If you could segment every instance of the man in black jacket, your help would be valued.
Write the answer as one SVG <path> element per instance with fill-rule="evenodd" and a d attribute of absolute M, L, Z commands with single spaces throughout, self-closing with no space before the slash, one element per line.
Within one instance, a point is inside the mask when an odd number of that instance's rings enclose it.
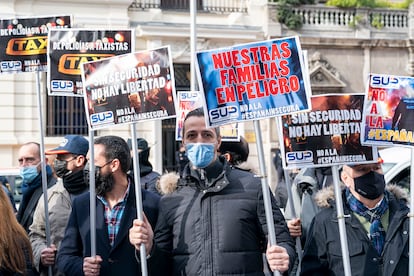
<path fill-rule="evenodd" d="M 130 241 L 139 251 L 139 244 L 144 243 L 149 254 L 148 265 L 151 275 L 264 275 L 262 255 L 266 251 L 270 269 L 287 272 L 295 257 L 294 243 L 289 234 L 284 218 L 271 195 L 271 200 L 276 237 L 278 245 L 268 246 L 266 219 L 260 178 L 249 172 L 229 166 L 224 157 L 218 158 L 218 150 L 221 140 L 218 128 L 206 128 L 204 114 L 202 108 L 187 113 L 183 127 L 183 144 L 186 148 L 189 164 L 185 167 L 176 191 L 163 197 L 160 202 L 160 214 L 158 223 L 154 233 L 148 223 L 136 220 L 130 231 Z"/>
<path fill-rule="evenodd" d="M 408 259 L 409 223 L 407 201 L 403 199 L 402 194 L 396 187 L 386 186 L 380 162 L 373 164 L 363 164 L 343 167 L 341 178 L 346 187 L 342 193 L 345 222 L 351 270 L 352 275 L 408 275 L 409 257 Z M 302 275 L 344 275 L 344 270 L 341 249 L 336 206 L 332 186 L 318 192 L 316 198 L 323 210 L 315 216 L 311 225 L 305 247 L 301 270 Z"/>
<path fill-rule="evenodd" d="M 128 241 L 128 231 L 137 215 L 135 192 L 135 186 L 133 180 L 127 174 L 131 160 L 129 148 L 125 140 L 117 136 L 102 136 L 95 139 L 94 144 L 94 160 L 89 161 L 95 163 L 96 207 L 96 223 L 96 229 L 90 229 L 90 215 L 89 211 L 90 201 L 90 193 L 84 193 L 73 200 L 72 209 L 66 229 L 57 258 L 58 269 L 67 275 L 103 276 L 122 275 L 141 275 L 141 265 L 135 261 L 135 249 Z M 151 226 L 157 223 L 159 196 L 141 188 L 143 209 Z M 96 256 L 91 256 L 91 231 L 96 231 Z M 87 164 L 85 174 L 89 173 Z"/>

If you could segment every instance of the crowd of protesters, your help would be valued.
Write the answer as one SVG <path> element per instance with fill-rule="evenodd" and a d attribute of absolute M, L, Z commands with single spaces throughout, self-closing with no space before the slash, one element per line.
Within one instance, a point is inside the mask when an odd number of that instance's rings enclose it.
<path fill-rule="evenodd" d="M 145 246 L 148 275 L 266 275 L 275 270 L 284 275 L 344 275 L 337 213 L 332 185 L 332 172 L 322 169 L 304 169 L 296 176 L 292 186 L 294 204 L 289 204 L 288 199 L 271 193 L 271 208 L 277 244 L 272 246 L 268 240 L 268 232 L 261 181 L 250 167 L 245 165 L 249 155 L 249 145 L 243 136 L 239 142 L 222 141 L 219 128 L 207 128 L 202 108 L 188 112 L 183 125 L 182 146 L 177 154 L 179 165 L 177 172 L 161 175 L 153 170 L 149 158 L 150 148 L 147 141 L 141 138 L 137 140 L 143 213 L 143 219 L 137 219 L 132 142 L 117 136 L 100 136 L 93 141 L 94 159 L 89 161 L 89 141 L 82 136 L 66 135 L 60 145 L 46 152 L 45 161 L 54 154 L 53 165 L 45 165 L 47 180 L 47 218 L 42 186 L 42 173 L 40 145 L 33 141 L 20 146 L 18 160 L 23 180 L 23 198 L 17 211 L 4 188 L 0 190 L 0 215 L 6 223 L 0 224 L 0 275 L 103 275 L 141 275 L 140 249 Z M 408 275 L 409 210 L 406 195 L 395 186 L 386 185 L 380 163 L 344 165 L 340 172 L 344 213 L 352 275 Z M 90 199 L 89 180 L 92 174 L 95 179 L 96 236 L 95 253 L 92 257 L 92 232 L 90 228 Z M 301 238 L 303 249 L 299 254 L 295 249 L 294 238 Z M 50 240 L 46 236 L 46 219 L 50 222 Z M 96 171 L 90 172 L 89 162 L 93 162 Z M 296 210 L 296 218 L 290 209 L 292 205 Z M 303 256 L 298 264 L 298 255 Z"/>

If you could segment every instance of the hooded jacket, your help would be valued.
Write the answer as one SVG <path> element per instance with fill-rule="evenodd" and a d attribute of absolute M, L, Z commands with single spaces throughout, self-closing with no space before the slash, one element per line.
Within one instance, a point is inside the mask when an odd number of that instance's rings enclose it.
<path fill-rule="evenodd" d="M 378 255 L 371 242 L 366 231 L 360 221 L 349 208 L 345 194 L 345 189 L 342 193 L 342 196 L 345 220 L 345 224 L 350 260 L 351 270 L 352 276 L 357 276 L 382 275 L 386 276 L 397 275 L 408 275 L 409 220 L 407 216 L 409 209 L 407 206 L 407 196 L 401 189 L 393 185 L 388 185 L 387 187 L 389 198 L 389 225 L 386 234 L 384 248 L 381 256 Z M 322 209 L 315 217 L 311 225 L 302 261 L 301 275 L 344 275 L 344 271 L 342 257 L 338 221 L 333 187 L 332 186 L 318 192 L 315 200 Z"/>
<path fill-rule="evenodd" d="M 262 257 L 267 245 L 267 226 L 260 178 L 248 172 L 229 166 L 224 159 L 220 158 L 217 167 L 221 166 L 222 170 L 209 186 L 202 185 L 203 180 L 187 165 L 175 191 L 162 197 L 159 206 L 159 219 L 154 235 L 154 246 L 148 261 L 149 271 L 154 275 L 264 275 Z M 295 254 L 294 243 L 290 236 L 282 214 L 277 206 L 273 197 L 271 197 L 277 244 L 286 248 L 290 258 L 290 265 L 294 262 Z M 170 180 L 175 178 L 170 175 Z"/>

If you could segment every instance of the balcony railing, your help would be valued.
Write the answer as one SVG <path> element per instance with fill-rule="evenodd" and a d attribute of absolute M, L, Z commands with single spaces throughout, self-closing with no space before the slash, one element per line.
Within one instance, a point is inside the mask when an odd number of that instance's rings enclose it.
<path fill-rule="evenodd" d="M 236 12 L 247 13 L 247 0 L 194 0 L 198 2 L 197 3 L 197 10 L 199 11 L 221 13 L 229 13 Z M 130 7 L 131 10 L 138 9 L 162 9 L 167 10 L 188 11 L 190 4 L 189 0 L 135 0 Z"/>
<path fill-rule="evenodd" d="M 358 25 L 378 29 L 408 29 L 408 10 L 373 9 L 342 9 L 338 8 L 312 5 L 303 5 L 292 9 L 294 13 L 301 17 L 303 26 L 324 26 L 331 27 L 336 26 L 340 27 L 343 26 L 354 27 Z M 272 7 L 277 10 L 277 6 Z"/>

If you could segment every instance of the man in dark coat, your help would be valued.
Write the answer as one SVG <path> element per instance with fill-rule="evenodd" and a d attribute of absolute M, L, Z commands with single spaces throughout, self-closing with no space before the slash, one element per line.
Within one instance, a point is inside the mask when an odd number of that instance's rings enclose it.
<path fill-rule="evenodd" d="M 157 188 L 157 183 L 160 177 L 159 173 L 153 170 L 153 167 L 149 160 L 150 148 L 147 141 L 143 138 L 138 138 L 137 143 L 139 162 L 140 179 L 140 183 L 143 189 L 147 190 L 160 195 L 160 193 Z M 128 173 L 133 179 L 134 177 L 133 164 L 134 160 L 132 159 L 130 171 Z M 128 139 L 127 143 L 131 151 L 131 156 L 133 156 L 132 147 L 132 140 Z"/>
<path fill-rule="evenodd" d="M 383 172 L 380 163 L 349 166 L 343 166 L 341 178 L 346 187 L 342 193 L 343 207 L 351 270 L 352 276 L 387 275 L 408 275 L 409 223 L 407 201 L 402 199 L 401 192 L 397 193 L 395 186 L 392 193 L 386 188 Z M 336 206 L 332 187 L 319 191 L 316 197 L 319 206 L 325 208 L 316 215 L 311 225 L 305 247 L 301 270 L 301 275 L 344 275 L 344 271 L 341 248 Z"/>
<path fill-rule="evenodd" d="M 20 174 L 23 180 L 22 189 L 22 198 L 17 215 L 17 220 L 29 234 L 29 228 L 33 221 L 34 212 L 39 199 L 43 193 L 42 184 L 41 161 L 40 148 L 40 144 L 33 142 L 29 142 L 20 146 L 18 160 L 20 168 Z M 53 175 L 52 168 L 48 165 L 46 165 L 47 185 L 48 189 L 56 183 L 56 179 Z M 47 158 L 44 159 L 47 163 Z"/>
<path fill-rule="evenodd" d="M 101 136 L 94 141 L 94 153 L 96 192 L 96 256 L 91 256 L 91 236 L 89 207 L 90 203 L 90 194 L 86 193 L 74 199 L 72 212 L 69 219 L 64 238 L 61 244 L 57 259 L 58 269 L 68 275 L 141 275 L 141 266 L 135 259 L 135 248 L 128 242 L 128 231 L 137 215 L 135 196 L 135 188 L 133 180 L 127 174 L 131 160 L 130 153 L 127 143 L 122 138 L 115 136 Z M 141 189 L 143 209 L 151 225 L 155 226 L 158 216 L 159 195 Z"/>
<path fill-rule="evenodd" d="M 154 275 L 264 275 L 262 254 L 266 251 L 269 267 L 273 270 L 277 270 L 286 274 L 296 255 L 293 241 L 289 234 L 284 218 L 271 195 L 271 200 L 277 245 L 268 246 L 266 220 L 261 183 L 260 179 L 251 173 L 229 166 L 224 157 L 218 158 L 218 151 L 221 141 L 218 128 L 206 128 L 204 114 L 202 108 L 187 113 L 183 128 L 183 140 L 189 161 L 179 181 L 178 188 L 170 194 L 163 196 L 160 202 L 160 213 L 158 223 L 154 234 L 148 223 L 136 220 L 130 231 L 130 242 L 139 250 L 140 243 L 144 243 L 150 256 L 148 260 L 149 271 Z"/>

